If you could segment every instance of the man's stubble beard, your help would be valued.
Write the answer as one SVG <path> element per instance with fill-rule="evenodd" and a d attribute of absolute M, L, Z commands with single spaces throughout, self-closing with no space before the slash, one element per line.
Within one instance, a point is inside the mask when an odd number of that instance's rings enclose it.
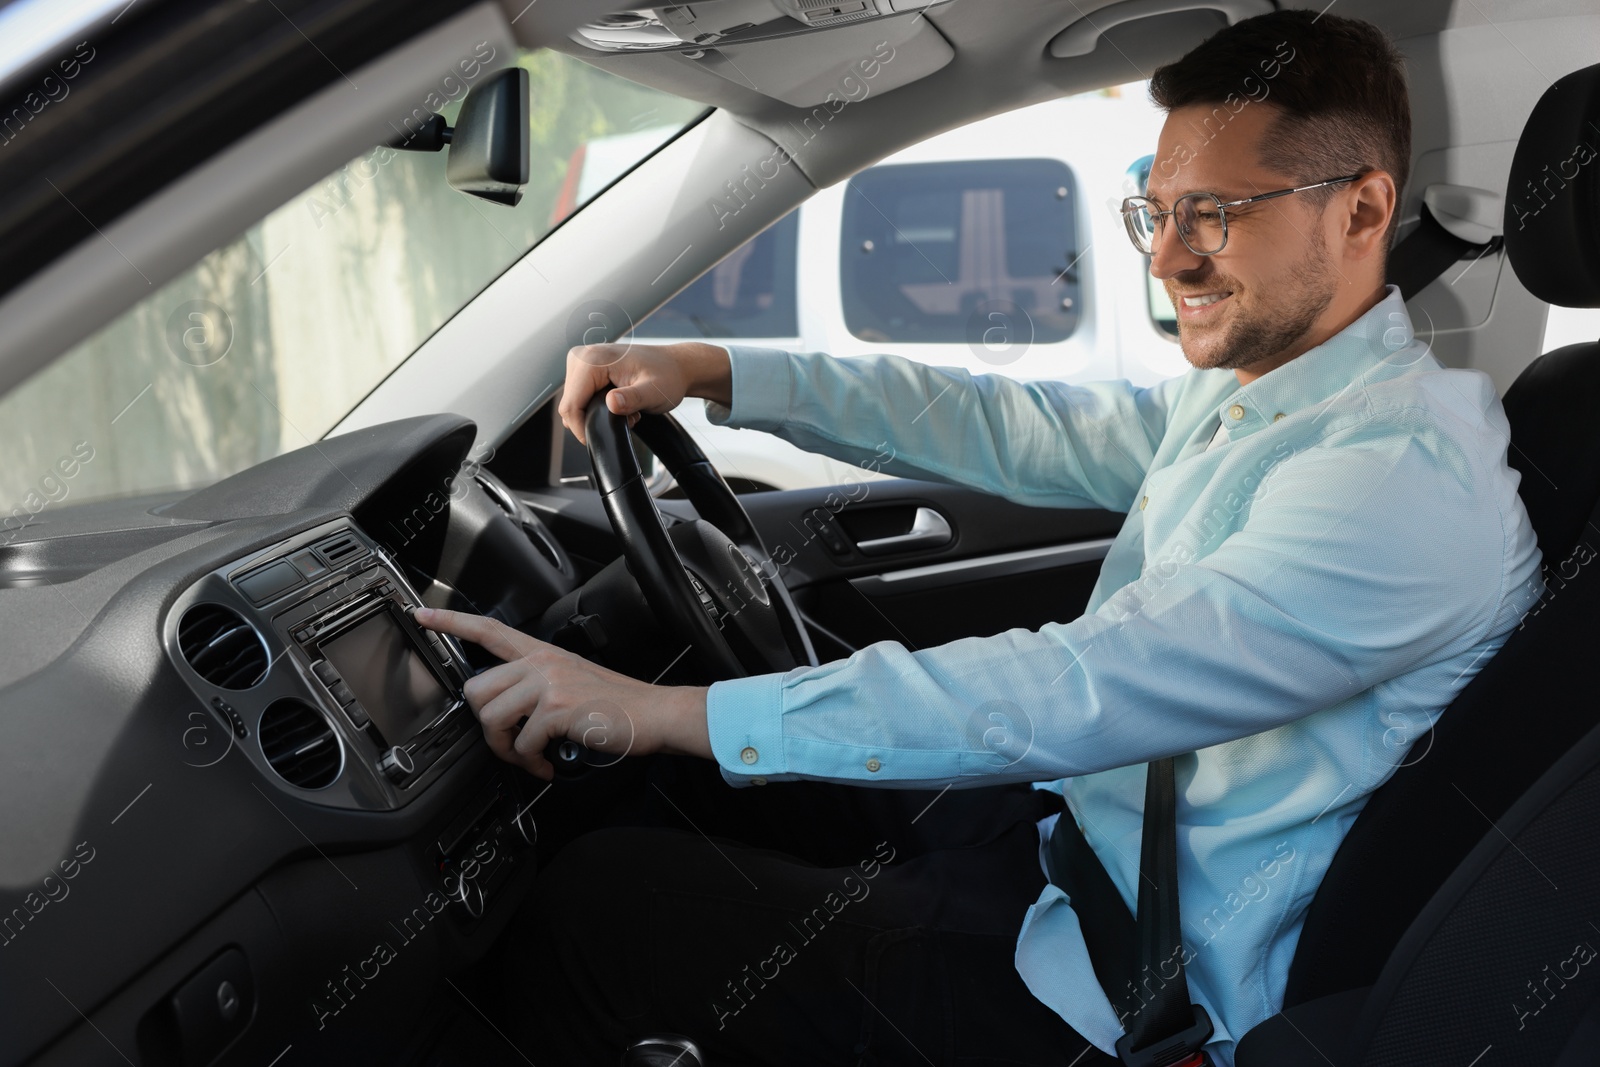
<path fill-rule="evenodd" d="M 1326 259 L 1326 244 L 1319 229 L 1313 229 L 1312 242 L 1305 257 L 1290 268 L 1280 285 L 1286 294 L 1284 303 L 1249 317 L 1236 316 L 1214 350 L 1219 356 L 1216 362 L 1202 364 L 1189 352 L 1181 317 L 1179 321 L 1180 347 L 1191 364 L 1202 369 L 1241 369 L 1272 359 L 1300 341 L 1331 303 L 1337 290 L 1336 270 Z M 1176 306 L 1182 300 L 1172 292 L 1169 278 L 1168 294 Z M 1227 281 L 1226 276 L 1216 275 L 1216 280 Z"/>

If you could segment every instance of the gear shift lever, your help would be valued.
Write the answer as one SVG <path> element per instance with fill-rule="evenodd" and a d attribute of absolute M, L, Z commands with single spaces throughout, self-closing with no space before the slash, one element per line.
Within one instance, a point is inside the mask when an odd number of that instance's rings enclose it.
<path fill-rule="evenodd" d="M 702 1053 L 692 1041 L 680 1035 L 670 1034 L 654 1034 L 640 1038 L 628 1046 L 622 1057 L 622 1067 L 706 1067 L 706 1062 Z"/>
<path fill-rule="evenodd" d="M 576 742 L 563 738 L 555 738 L 548 743 L 543 754 L 555 769 L 556 778 L 569 779 L 580 777 L 594 769 L 608 767 L 618 762 L 618 757 L 602 755 Z"/>

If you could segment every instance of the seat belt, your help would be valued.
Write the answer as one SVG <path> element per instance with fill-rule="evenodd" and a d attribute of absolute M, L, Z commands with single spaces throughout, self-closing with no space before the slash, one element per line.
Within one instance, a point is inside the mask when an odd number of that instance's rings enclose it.
<path fill-rule="evenodd" d="M 1399 286 L 1403 300 L 1409 300 L 1439 277 L 1455 263 L 1475 251 L 1479 257 L 1502 246 L 1498 235 L 1485 244 L 1475 244 L 1448 232 L 1424 203 L 1420 213 L 1420 225 L 1392 250 L 1388 258 L 1387 282 Z"/>
<path fill-rule="evenodd" d="M 1051 881 L 1069 893 L 1098 980 L 1113 1005 L 1124 1005 L 1125 1033 L 1114 1045 L 1124 1067 L 1211 1067 L 1212 1061 L 1202 1047 L 1215 1031 L 1207 1010 L 1191 1002 L 1184 970 L 1177 873 L 1176 786 L 1174 760 L 1170 756 L 1148 764 L 1136 918 L 1130 915 L 1119 891 L 1068 811 L 1059 816 L 1047 847 L 1047 866 Z"/>

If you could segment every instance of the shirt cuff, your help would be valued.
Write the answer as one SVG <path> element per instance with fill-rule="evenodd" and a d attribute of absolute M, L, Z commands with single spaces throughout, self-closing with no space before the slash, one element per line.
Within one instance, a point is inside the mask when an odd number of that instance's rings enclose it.
<path fill-rule="evenodd" d="M 734 786 L 760 784 L 770 781 L 798 780 L 800 776 L 787 772 L 783 743 L 782 712 L 782 672 L 718 681 L 710 686 L 707 695 L 707 722 L 712 752 L 726 780 Z"/>
<path fill-rule="evenodd" d="M 779 428 L 787 419 L 791 397 L 791 380 L 788 353 L 780 349 L 738 345 L 723 346 L 729 354 L 731 371 L 730 406 L 707 400 L 705 404 L 706 419 L 713 425 L 769 430 Z"/>

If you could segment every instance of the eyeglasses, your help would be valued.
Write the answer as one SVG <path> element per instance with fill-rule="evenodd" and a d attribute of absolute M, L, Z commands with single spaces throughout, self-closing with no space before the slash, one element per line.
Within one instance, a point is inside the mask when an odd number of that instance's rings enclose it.
<path fill-rule="evenodd" d="M 1179 235 L 1185 246 L 1196 255 L 1211 255 L 1221 251 L 1227 240 L 1227 218 L 1225 209 L 1359 179 L 1363 172 L 1304 186 L 1273 191 L 1243 199 L 1225 202 L 1212 193 L 1195 192 L 1179 197 L 1171 210 L 1160 211 L 1156 201 L 1146 197 L 1128 197 L 1123 200 L 1121 210 L 1128 235 L 1139 252 L 1149 255 L 1159 240 L 1161 228 L 1168 215 L 1175 218 Z"/>

